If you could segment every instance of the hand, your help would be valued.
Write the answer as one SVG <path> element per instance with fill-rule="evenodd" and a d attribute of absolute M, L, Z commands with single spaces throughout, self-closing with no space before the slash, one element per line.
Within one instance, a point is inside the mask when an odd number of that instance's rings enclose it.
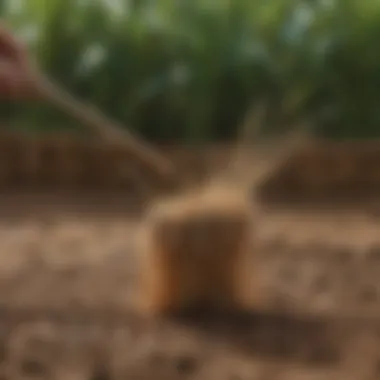
<path fill-rule="evenodd" d="M 0 24 L 0 98 L 24 99 L 25 98 L 34 97 L 37 93 L 37 81 L 32 66 L 29 61 L 27 52 L 23 45 L 15 39 L 9 31 Z"/>

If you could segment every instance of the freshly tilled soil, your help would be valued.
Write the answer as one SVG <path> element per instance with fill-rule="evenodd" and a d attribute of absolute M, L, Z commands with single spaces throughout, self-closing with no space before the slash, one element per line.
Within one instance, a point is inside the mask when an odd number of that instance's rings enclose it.
<path fill-rule="evenodd" d="M 380 371 L 379 275 L 380 271 L 380 240 L 377 235 L 379 220 L 374 216 L 358 212 L 268 213 L 263 216 L 258 227 L 260 243 L 252 252 L 252 275 L 262 287 L 251 291 L 262 294 L 260 302 L 244 315 L 213 315 L 201 314 L 169 320 L 142 318 L 134 306 L 138 275 L 138 245 L 135 239 L 139 216 L 127 203 L 123 206 L 126 211 L 116 213 L 116 199 L 108 212 L 99 213 L 99 207 L 75 208 L 72 199 L 65 204 L 53 201 L 42 204 L 30 199 L 22 205 L 9 197 L 2 205 L 4 211 L 0 226 L 1 245 L 0 274 L 0 315 L 1 325 L 0 344 L 1 376 L 11 379 L 182 379 L 186 378 L 209 379 L 378 379 Z M 77 204 L 83 205 L 83 199 L 76 199 Z M 40 214 L 31 212 L 32 208 L 40 210 Z"/>

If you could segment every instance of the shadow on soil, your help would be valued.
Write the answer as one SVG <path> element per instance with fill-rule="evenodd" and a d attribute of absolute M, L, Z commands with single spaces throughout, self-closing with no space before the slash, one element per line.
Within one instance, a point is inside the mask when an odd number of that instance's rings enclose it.
<path fill-rule="evenodd" d="M 340 334 L 347 335 L 347 326 L 351 332 L 353 322 L 343 323 L 336 318 L 323 318 L 316 316 L 304 316 L 271 312 L 259 312 L 231 313 L 222 315 L 203 311 L 198 311 L 185 315 L 178 315 L 171 318 L 171 322 L 199 332 L 206 338 L 242 351 L 248 355 L 273 360 L 301 362 L 310 366 L 328 366 L 337 364 L 340 360 L 341 343 Z"/>

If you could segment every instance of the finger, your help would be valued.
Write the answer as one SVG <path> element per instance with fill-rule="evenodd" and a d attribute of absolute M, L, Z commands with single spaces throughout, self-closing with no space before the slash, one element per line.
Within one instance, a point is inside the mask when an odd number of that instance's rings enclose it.
<path fill-rule="evenodd" d="M 23 44 L 16 39 L 9 30 L 5 27 L 3 23 L 0 23 L 0 55 L 18 62 L 21 63 L 25 60 L 26 56 L 26 52 Z"/>

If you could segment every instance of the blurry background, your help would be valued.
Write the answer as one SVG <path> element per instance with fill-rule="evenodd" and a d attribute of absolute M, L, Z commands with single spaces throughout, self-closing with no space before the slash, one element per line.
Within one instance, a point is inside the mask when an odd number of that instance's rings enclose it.
<path fill-rule="evenodd" d="M 193 142 L 228 139 L 235 135 L 248 104 L 257 99 L 265 99 L 270 105 L 271 113 L 265 128 L 283 128 L 299 120 L 308 120 L 307 126 L 319 135 L 337 138 L 376 137 L 380 134 L 380 2 L 376 0 L 144 0 L 0 0 L 0 15 L 29 46 L 42 68 L 66 88 L 79 97 L 95 104 L 108 114 L 126 125 L 130 124 L 148 139 L 155 141 L 171 139 L 176 141 Z M 76 125 L 48 105 L 34 102 L 1 103 L 1 123 L 26 130 L 52 130 Z"/>

